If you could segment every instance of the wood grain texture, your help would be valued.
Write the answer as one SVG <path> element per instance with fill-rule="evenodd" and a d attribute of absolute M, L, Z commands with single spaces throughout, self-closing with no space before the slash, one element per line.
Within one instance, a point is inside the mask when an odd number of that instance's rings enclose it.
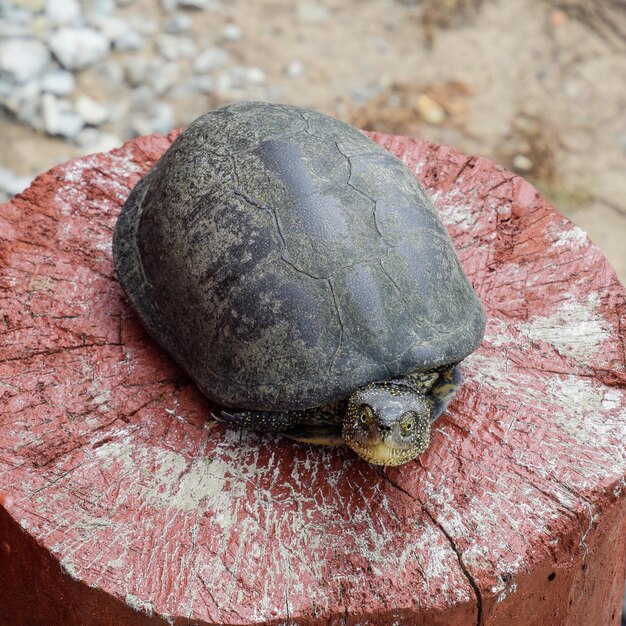
<path fill-rule="evenodd" d="M 114 274 L 110 247 L 114 221 L 129 191 L 170 144 L 174 136 L 137 138 L 118 150 L 69 162 L 39 177 L 28 190 L 0 209 L 0 624 L 414 624 L 445 625 L 618 624 L 626 554 L 626 295 L 610 266 L 582 232 L 550 207 L 528 183 L 490 162 L 421 141 L 378 134 L 372 137 L 410 165 L 431 193 L 489 318 L 485 342 L 463 365 L 466 382 L 448 411 L 437 423 L 429 450 L 415 462 L 381 472 L 346 449 L 327 449 L 297 444 L 281 438 L 229 431 L 206 419 L 212 407 L 144 331 L 128 306 Z"/>

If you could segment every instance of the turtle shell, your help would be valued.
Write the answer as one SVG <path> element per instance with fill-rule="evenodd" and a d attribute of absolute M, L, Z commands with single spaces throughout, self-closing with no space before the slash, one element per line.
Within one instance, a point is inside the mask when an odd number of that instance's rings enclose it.
<path fill-rule="evenodd" d="M 119 278 L 132 304 L 150 333 L 180 364 L 208 397 L 225 406 L 264 410 L 311 408 L 346 396 L 367 383 L 462 360 L 478 346 L 484 334 L 484 311 L 460 266 L 450 238 L 417 178 L 404 164 L 353 127 L 317 112 L 291 106 L 251 102 L 232 105 L 206 114 L 190 124 L 131 193 L 119 217 L 112 247 Z"/>

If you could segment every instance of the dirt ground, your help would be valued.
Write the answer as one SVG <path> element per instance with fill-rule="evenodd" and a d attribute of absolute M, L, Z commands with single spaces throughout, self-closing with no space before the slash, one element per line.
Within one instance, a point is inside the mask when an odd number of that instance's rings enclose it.
<path fill-rule="evenodd" d="M 193 17 L 190 34 L 200 51 L 212 45 L 228 52 L 230 63 L 262 70 L 239 83 L 214 72 L 215 87 L 200 94 L 180 87 L 191 73 L 192 58 L 178 60 L 170 87 L 151 97 L 171 104 L 175 125 L 185 125 L 204 111 L 232 100 L 257 98 L 303 105 L 332 114 L 362 127 L 416 136 L 455 146 L 464 152 L 485 155 L 526 176 L 563 212 L 592 236 L 626 283 L 626 114 L 626 1 L 617 0 L 334 0 L 293 2 L 286 0 L 213 0 L 204 11 L 184 11 Z M 85 152 L 85 148 L 37 132 L 7 116 L 0 116 L 0 133 L 3 145 L 0 164 L 22 175 L 33 175 Z M 78 73 L 75 96 L 84 93 L 102 102 L 115 102 L 121 114 L 100 128 L 122 141 L 135 134 L 124 118 L 124 104 L 132 98 L 137 86 L 107 80 L 102 67 L 96 66 Z M 146 15 L 157 23 L 157 31 L 140 52 L 114 52 L 108 60 L 126 70 L 129 56 L 158 59 L 157 37 L 168 17 L 158 0 L 127 0 L 115 8 L 116 15 L 136 21 Z"/>

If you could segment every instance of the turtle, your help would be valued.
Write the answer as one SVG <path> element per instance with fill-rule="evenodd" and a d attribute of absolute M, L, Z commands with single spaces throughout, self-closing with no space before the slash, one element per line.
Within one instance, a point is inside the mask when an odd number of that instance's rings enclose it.
<path fill-rule="evenodd" d="M 119 214 L 113 237 L 113 255 L 118 277 L 129 301 L 150 334 L 173 357 L 209 399 L 222 408 L 211 416 L 233 427 L 281 433 L 298 441 L 328 445 L 346 445 L 374 465 L 399 465 L 418 457 L 428 447 L 432 423 L 446 410 L 461 382 L 460 362 L 479 346 L 485 330 L 485 312 L 460 264 L 452 242 L 432 202 L 414 174 L 405 164 L 353 126 L 311 109 L 265 102 L 239 102 L 204 114 L 189 125 L 133 189 Z"/>

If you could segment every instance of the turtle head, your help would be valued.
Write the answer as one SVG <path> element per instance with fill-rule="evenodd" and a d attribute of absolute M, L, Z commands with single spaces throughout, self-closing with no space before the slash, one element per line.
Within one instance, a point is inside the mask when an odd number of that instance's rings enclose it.
<path fill-rule="evenodd" d="M 373 383 L 354 392 L 349 398 L 347 412 L 343 420 L 342 435 L 345 443 L 366 460 L 373 464 L 394 466 L 408 462 L 424 452 L 429 443 L 431 424 L 431 407 L 425 396 L 413 390 L 403 389 L 388 383 Z"/>

